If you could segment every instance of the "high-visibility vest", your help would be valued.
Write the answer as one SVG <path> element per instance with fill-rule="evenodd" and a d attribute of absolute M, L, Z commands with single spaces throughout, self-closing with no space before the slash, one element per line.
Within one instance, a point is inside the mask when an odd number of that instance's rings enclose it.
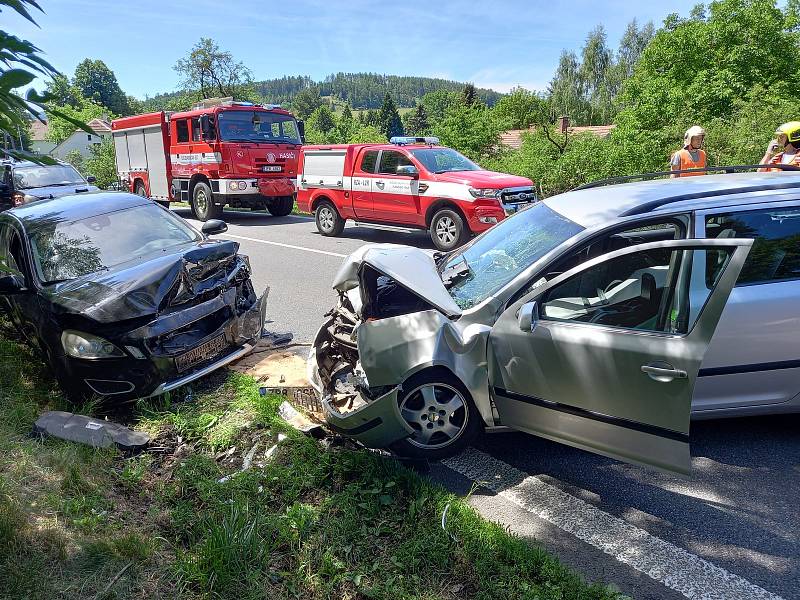
<path fill-rule="evenodd" d="M 706 154 L 704 150 L 700 149 L 697 150 L 698 154 L 698 161 L 693 161 L 690 151 L 684 148 L 678 151 L 678 155 L 680 158 L 680 170 L 706 167 Z M 678 175 L 681 177 L 704 175 L 704 172 L 697 172 L 693 173 L 685 173 Z"/>
<path fill-rule="evenodd" d="M 782 152 L 776 155 L 770 160 L 768 164 L 785 164 L 800 167 L 800 152 L 795 153 L 793 159 L 788 163 L 783 163 L 782 160 L 784 153 Z M 760 169 L 760 171 L 773 172 L 781 171 L 781 169 Z"/>

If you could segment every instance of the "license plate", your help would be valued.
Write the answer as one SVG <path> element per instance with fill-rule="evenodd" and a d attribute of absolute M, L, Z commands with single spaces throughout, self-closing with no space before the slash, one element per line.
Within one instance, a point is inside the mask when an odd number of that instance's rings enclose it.
<path fill-rule="evenodd" d="M 228 345 L 223 334 L 209 341 L 204 343 L 182 355 L 175 358 L 175 364 L 178 372 L 182 372 L 200 363 L 221 353 Z"/>
<path fill-rule="evenodd" d="M 264 165 L 266 166 L 262 166 L 262 171 L 265 172 L 278 172 L 282 171 L 282 166 L 280 165 Z"/>

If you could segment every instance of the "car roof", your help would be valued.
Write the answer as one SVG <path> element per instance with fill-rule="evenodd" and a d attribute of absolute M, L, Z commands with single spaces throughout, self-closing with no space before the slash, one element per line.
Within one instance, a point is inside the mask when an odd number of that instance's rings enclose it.
<path fill-rule="evenodd" d="M 72 194 L 50 199 L 35 201 L 9 210 L 3 213 L 18 218 L 26 227 L 33 226 L 38 222 L 49 220 L 70 221 L 153 203 L 149 199 L 126 192 L 89 192 L 78 194 Z"/>
<path fill-rule="evenodd" d="M 739 194 L 753 194 L 753 202 L 765 200 L 758 195 L 773 189 L 777 194 L 784 190 L 800 189 L 800 173 L 780 172 L 754 172 L 651 180 L 575 190 L 554 196 L 543 200 L 548 206 L 581 226 L 588 228 L 628 215 L 643 214 L 680 207 L 687 210 L 697 209 L 709 204 L 724 205 L 730 202 Z"/>
<path fill-rule="evenodd" d="M 56 160 L 55 164 L 41 164 L 26 160 L 20 161 L 11 161 L 7 164 L 14 169 L 21 167 L 40 167 L 59 166 L 70 165 L 62 161 Z"/>

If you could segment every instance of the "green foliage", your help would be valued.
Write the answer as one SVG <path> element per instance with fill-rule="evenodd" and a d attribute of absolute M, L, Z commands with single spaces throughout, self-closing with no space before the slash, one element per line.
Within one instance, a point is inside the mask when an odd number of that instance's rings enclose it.
<path fill-rule="evenodd" d="M 396 106 L 389 93 L 387 92 L 384 97 L 384 99 L 378 114 L 378 127 L 382 132 L 387 140 L 394 136 L 403 136 L 403 124 Z"/>
<path fill-rule="evenodd" d="M 453 148 L 474 160 L 478 160 L 488 155 L 494 154 L 499 144 L 499 134 L 502 128 L 502 124 L 498 122 L 491 110 L 478 103 L 470 107 L 461 102 L 456 102 L 447 109 L 443 119 L 432 126 L 432 133 L 437 136 L 442 144 Z"/>
<path fill-rule="evenodd" d="M 536 94 L 517 86 L 499 100 L 492 110 L 504 129 L 527 129 L 537 122 L 541 122 L 542 117 L 547 111 L 546 102 Z"/>
<path fill-rule="evenodd" d="M 65 140 L 78 129 L 74 123 L 78 122 L 87 123 L 93 119 L 107 117 L 113 119 L 114 115 L 110 114 L 107 108 L 79 96 L 76 107 L 68 105 L 59 106 L 49 102 L 45 107 L 48 120 L 48 128 L 47 139 L 52 142 L 59 143 Z"/>
<path fill-rule="evenodd" d="M 459 94 L 455 92 L 446 90 L 438 90 L 426 94 L 422 97 L 420 102 L 423 106 L 426 112 L 430 125 L 434 126 L 444 120 L 447 110 L 452 106 L 460 102 Z"/>
<path fill-rule="evenodd" d="M 114 73 L 102 60 L 93 60 L 86 58 L 77 65 L 72 84 L 83 97 L 106 108 L 108 112 L 123 116 L 133 114 L 128 103 L 128 98 L 121 89 Z"/>
<path fill-rule="evenodd" d="M 112 139 L 108 138 L 103 140 L 101 144 L 94 145 L 91 150 L 91 155 L 84 161 L 82 173 L 86 176 L 93 176 L 97 178 L 96 185 L 102 189 L 106 189 L 113 183 L 117 182 L 118 178 L 115 161 L 115 147 Z"/>
<path fill-rule="evenodd" d="M 294 114 L 298 119 L 307 119 L 319 108 L 324 104 L 320 96 L 318 88 L 314 87 L 306 87 L 298 92 L 291 101 L 291 107 Z"/>
<path fill-rule="evenodd" d="M 385 142 L 386 139 L 382 132 L 374 126 L 370 125 L 359 125 L 350 132 L 350 135 L 346 141 L 349 143 L 378 143 Z"/>
<path fill-rule="evenodd" d="M 426 135 L 429 131 L 431 127 L 428 118 L 424 105 L 420 103 L 416 106 L 414 110 L 403 115 L 403 121 L 404 129 L 408 135 L 421 136 Z"/>
<path fill-rule="evenodd" d="M 179 59 L 174 68 L 181 78 L 181 84 L 184 90 L 189 91 L 197 90 L 203 98 L 220 97 L 233 97 L 237 100 L 251 100 L 257 96 L 253 85 L 251 72 L 242 62 L 236 61 L 230 52 L 221 50 L 217 43 L 213 39 L 201 37 L 184 58 Z"/>

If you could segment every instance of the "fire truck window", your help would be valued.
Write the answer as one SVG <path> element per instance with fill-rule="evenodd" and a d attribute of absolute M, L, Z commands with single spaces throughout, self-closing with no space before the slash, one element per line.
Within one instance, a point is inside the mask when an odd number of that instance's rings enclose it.
<path fill-rule="evenodd" d="M 399 166 L 412 166 L 413 164 L 403 153 L 395 151 L 383 151 L 381 156 L 379 172 L 381 174 L 396 174 L 397 168 Z"/>
<path fill-rule="evenodd" d="M 361 164 L 361 171 L 367 173 L 374 173 L 377 161 L 378 151 L 367 151 L 364 155 Z"/>
<path fill-rule="evenodd" d="M 203 140 L 199 117 L 197 118 L 192 118 L 191 121 L 192 141 L 201 141 Z"/>
<path fill-rule="evenodd" d="M 177 140 L 178 143 L 185 143 L 189 141 L 189 135 L 188 120 L 176 120 Z"/>

